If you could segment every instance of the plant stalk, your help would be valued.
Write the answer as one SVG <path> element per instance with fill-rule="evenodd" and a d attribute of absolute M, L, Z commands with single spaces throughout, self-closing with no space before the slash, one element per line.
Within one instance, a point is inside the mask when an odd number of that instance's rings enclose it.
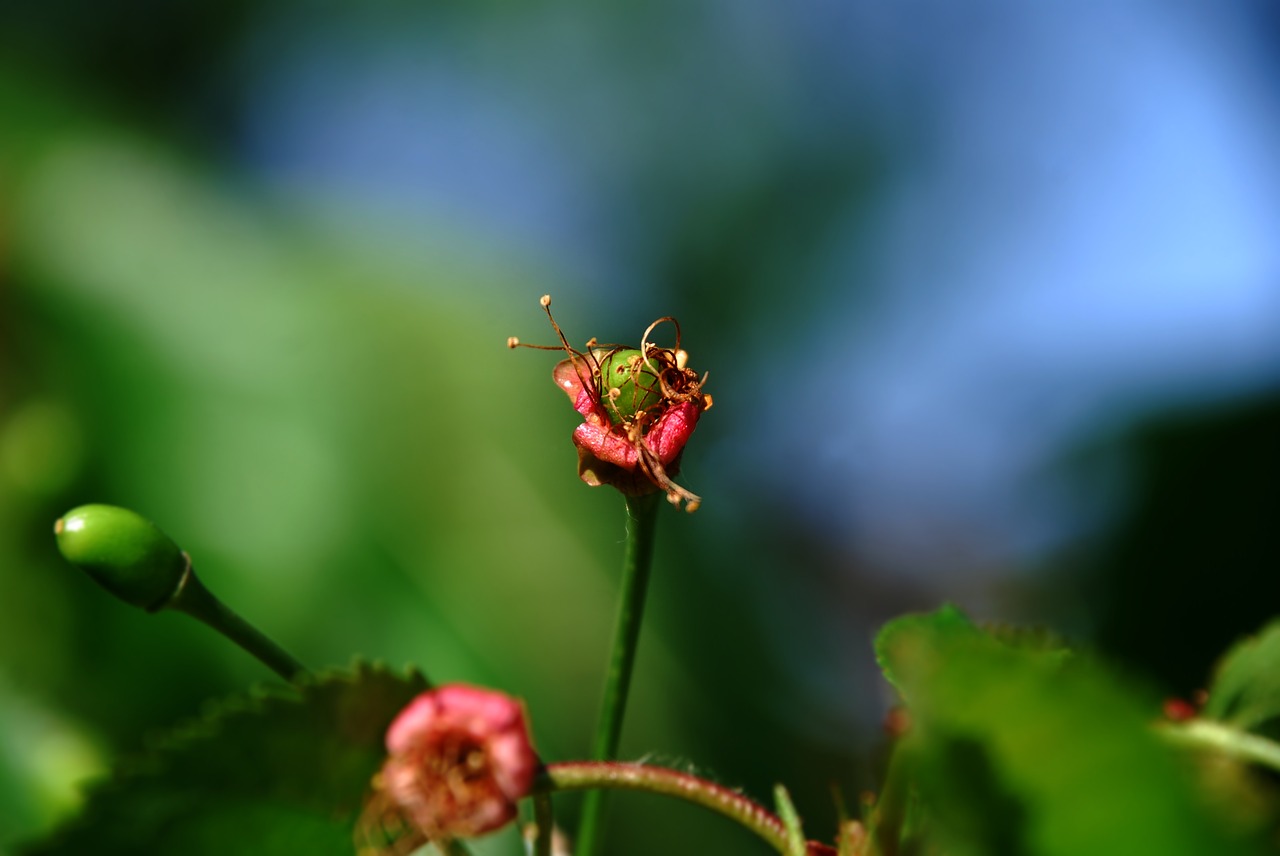
<path fill-rule="evenodd" d="M 588 761 L 556 763 L 548 766 L 535 784 L 535 792 L 546 791 L 593 789 L 590 793 L 599 793 L 606 789 L 629 789 L 675 797 L 704 807 L 735 821 L 755 834 L 781 855 L 788 853 L 787 831 L 781 819 L 764 807 L 739 793 L 717 784 L 680 771 L 659 767 L 630 763 Z"/>
<path fill-rule="evenodd" d="M 898 856 L 906 816 L 908 796 L 907 769 L 910 765 L 909 746 L 900 739 L 895 744 L 890 757 L 884 785 L 872 811 L 870 829 L 870 856 Z"/>
<path fill-rule="evenodd" d="M 534 821 L 536 828 L 536 832 L 533 844 L 533 856 L 552 856 L 554 836 L 554 820 L 552 803 L 549 792 L 540 791 L 533 794 Z"/>
<path fill-rule="evenodd" d="M 616 757 L 636 654 L 652 560 L 655 527 L 661 492 L 637 497 L 628 496 L 626 500 L 627 518 L 627 534 L 622 583 L 610 662 L 606 678 L 603 699 L 591 756 L 595 761 L 611 761 Z M 575 851 L 576 856 L 595 856 L 598 850 L 606 804 L 606 792 L 594 789 L 585 796 Z"/>
<path fill-rule="evenodd" d="M 290 681 L 307 670 L 302 664 L 264 634 L 225 605 L 205 587 L 189 564 L 186 572 L 172 598 L 165 604 L 165 608 L 181 611 L 208 625 L 248 653 L 285 680 Z"/>
<path fill-rule="evenodd" d="M 1217 751 L 1243 761 L 1270 768 L 1274 771 L 1280 771 L 1280 744 L 1266 738 L 1220 723 L 1209 720 L 1194 719 L 1184 723 L 1159 725 L 1157 731 L 1173 742 L 1192 747 Z"/>

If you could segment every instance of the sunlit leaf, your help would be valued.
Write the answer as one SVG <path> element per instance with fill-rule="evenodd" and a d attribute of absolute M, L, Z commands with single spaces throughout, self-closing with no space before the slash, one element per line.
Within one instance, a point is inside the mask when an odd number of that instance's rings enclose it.
<path fill-rule="evenodd" d="M 1257 634 L 1236 644 L 1218 665 L 1203 712 L 1204 717 L 1216 720 L 1243 730 L 1276 738 L 1280 736 L 1280 620 L 1270 624 Z"/>
<path fill-rule="evenodd" d="M 947 608 L 931 615 L 909 616 L 886 625 L 876 642 L 879 660 L 909 706 L 912 727 L 904 743 L 926 829 L 951 854 L 1033 854 L 1037 856 L 1128 856 L 1139 853 L 1194 856 L 1253 852 L 1253 848 L 1209 815 L 1196 792 L 1186 760 L 1160 741 L 1151 728 L 1151 715 L 1159 705 L 1089 658 L 1042 647 L 1011 645 L 975 627 L 958 610 Z"/>

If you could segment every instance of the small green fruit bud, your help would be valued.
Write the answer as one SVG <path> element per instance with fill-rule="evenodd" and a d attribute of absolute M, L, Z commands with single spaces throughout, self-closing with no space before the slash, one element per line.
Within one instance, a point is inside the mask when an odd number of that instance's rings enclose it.
<path fill-rule="evenodd" d="M 188 558 L 170 538 L 151 522 L 130 510 L 109 505 L 91 504 L 72 509 L 56 522 L 54 529 L 60 551 L 68 561 L 85 571 L 106 589 L 124 601 L 150 611 L 163 608 L 179 588 L 188 568 Z"/>
<path fill-rule="evenodd" d="M 615 425 L 631 419 L 638 413 L 661 404 L 663 400 L 661 385 L 655 372 L 644 363 L 642 351 L 636 349 L 594 350 L 599 366 L 599 383 L 601 400 Z"/>

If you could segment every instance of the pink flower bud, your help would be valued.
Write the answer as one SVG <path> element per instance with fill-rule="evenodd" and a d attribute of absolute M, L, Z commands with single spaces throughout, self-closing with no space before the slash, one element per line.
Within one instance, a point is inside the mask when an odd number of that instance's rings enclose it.
<path fill-rule="evenodd" d="M 454 683 L 419 694 L 397 717 L 385 735 L 389 755 L 377 779 L 383 800 L 417 835 L 428 841 L 476 836 L 496 830 L 516 818 L 518 801 L 530 793 L 539 763 L 528 734 L 523 707 L 519 701 L 501 693 Z"/>

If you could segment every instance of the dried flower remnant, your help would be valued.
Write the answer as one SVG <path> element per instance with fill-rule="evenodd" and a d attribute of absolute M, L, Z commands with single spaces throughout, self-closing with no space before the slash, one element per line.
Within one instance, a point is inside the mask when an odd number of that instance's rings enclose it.
<path fill-rule="evenodd" d="M 671 503 L 692 512 L 700 506 L 700 498 L 674 482 L 684 448 L 703 412 L 712 406 L 712 397 L 701 390 L 707 378 L 687 367 L 688 354 L 681 348 L 679 323 L 672 317 L 659 318 L 646 329 L 638 349 L 617 345 L 601 345 L 591 338 L 581 352 L 571 346 L 552 316 L 549 296 L 543 296 L 540 301 L 562 345 L 556 346 L 525 345 L 513 336 L 507 346 L 565 351 L 569 357 L 556 365 L 552 376 L 585 420 L 572 435 L 579 454 L 579 475 L 589 486 L 611 485 L 626 495 L 643 495 L 662 489 Z M 652 344 L 648 337 L 664 322 L 675 326 L 676 342 L 672 349 Z"/>
<path fill-rule="evenodd" d="M 362 854 L 409 853 L 428 841 L 441 841 L 478 836 L 501 828 L 517 816 L 517 802 L 530 793 L 539 763 L 528 733 L 523 706 L 518 700 L 495 691 L 454 683 L 424 692 L 403 709 L 386 732 L 388 757 L 374 780 L 374 793 L 356 830 L 357 851 Z"/>

